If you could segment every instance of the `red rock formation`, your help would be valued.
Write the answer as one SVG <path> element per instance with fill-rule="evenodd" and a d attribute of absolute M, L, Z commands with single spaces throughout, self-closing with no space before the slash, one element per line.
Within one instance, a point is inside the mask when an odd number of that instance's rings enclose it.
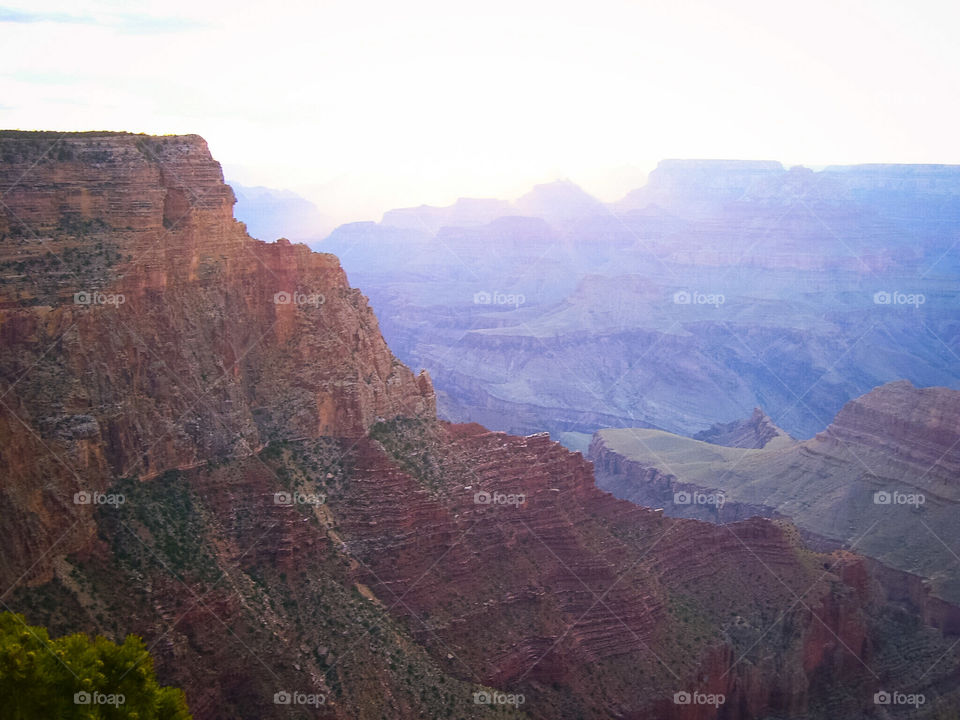
<path fill-rule="evenodd" d="M 357 469 L 372 476 L 350 486 L 351 501 L 341 517 L 344 538 L 362 560 L 360 577 L 439 654 L 452 653 L 451 665 L 511 692 L 520 688 L 538 704 L 534 717 L 550 717 L 539 704 L 552 702 L 544 687 L 558 682 L 584 698 L 596 693 L 591 683 L 608 681 L 573 668 L 624 666 L 646 680 L 616 694 L 621 717 L 706 718 L 754 718 L 773 714 L 802 715 L 822 693 L 820 676 L 868 691 L 875 633 L 865 608 L 881 600 L 863 560 L 849 554 L 823 555 L 813 568 L 803 556 L 795 530 L 759 518 L 722 526 L 672 518 L 613 498 L 593 487 L 589 463 L 543 436 L 517 438 L 471 425 L 411 430 L 408 425 L 383 439 L 390 454 L 408 447 L 425 448 L 433 464 L 410 463 L 411 475 L 397 472 L 374 444 L 360 448 Z M 671 700 L 652 700 L 684 690 L 725 694 L 723 710 L 678 706 Z M 476 505 L 476 492 L 524 497 L 522 505 Z M 698 637 L 690 614 L 722 632 Z M 761 659 L 774 651 L 779 669 L 772 674 Z M 440 495 L 426 491 L 430 485 L 442 487 Z M 756 619 L 767 614 L 773 628 Z M 599 714 L 615 712 L 606 704 Z"/>
<path fill-rule="evenodd" d="M 918 486 L 954 498 L 960 497 L 957 478 L 960 473 L 960 444 L 957 437 L 960 424 L 960 392 L 940 387 L 916 388 L 907 380 L 886 384 L 846 404 L 825 432 L 816 439 L 831 446 L 858 446 L 890 453 L 896 463 L 919 469 Z"/>
<path fill-rule="evenodd" d="M 79 535 L 90 532 L 86 509 L 72 505 L 74 492 L 104 489 L 120 476 L 152 477 L 167 469 L 191 467 L 214 458 L 248 455 L 274 439 L 327 435 L 360 436 L 379 417 L 433 415 L 436 403 L 428 376 L 414 377 L 387 349 L 365 297 L 349 286 L 336 258 L 284 241 L 268 244 L 252 240 L 232 217 L 233 194 L 199 136 L 73 135 L 62 138 L 26 133 L 0 136 L 0 177 L 4 198 L 0 212 L 10 235 L 3 242 L 0 263 L 9 272 L 0 290 L 0 334 L 3 338 L 3 402 L 0 431 L 5 451 L 0 463 L 4 477 L 20 479 L 3 487 L 9 501 L 41 527 L 14 535 L 41 539 L 36 548 L 23 547 L 0 571 L 0 579 L 9 583 L 41 557 L 43 546 L 68 531 L 67 547 L 75 547 Z"/>
<path fill-rule="evenodd" d="M 850 545 L 892 569 L 926 579 L 931 593 L 953 607 L 960 603 L 960 575 L 953 550 L 960 536 L 955 514 L 960 496 L 957 478 L 960 467 L 960 392 L 946 388 L 915 388 L 906 380 L 883 385 L 845 405 L 828 428 L 809 440 L 793 445 L 774 441 L 761 450 L 747 450 L 741 455 L 727 453 L 681 436 L 651 438 L 642 431 L 604 430 L 595 435 L 590 448 L 599 486 L 636 503 L 665 507 L 668 513 L 718 522 L 741 519 L 749 514 L 792 519 L 816 548 L 833 548 Z M 725 501 L 720 512 L 709 505 L 685 505 L 672 502 L 674 491 L 723 492 Z M 945 606 L 932 614 L 938 627 L 953 627 L 952 612 Z M 933 603 L 913 597 L 913 606 L 925 615 Z M 656 453 L 645 443 L 658 440 L 664 444 Z"/>

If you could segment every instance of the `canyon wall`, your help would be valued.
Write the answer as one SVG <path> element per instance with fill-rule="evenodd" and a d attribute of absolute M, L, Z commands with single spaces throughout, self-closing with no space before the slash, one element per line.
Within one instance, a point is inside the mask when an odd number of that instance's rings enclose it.
<path fill-rule="evenodd" d="M 379 333 L 377 320 L 360 292 L 350 287 L 337 259 L 284 241 L 268 244 L 252 240 L 232 215 L 233 194 L 199 136 L 71 135 L 7 133 L 0 135 L 0 187 L 4 190 L 0 330 L 4 347 L 0 368 L 3 384 L 0 470 L 5 478 L 20 478 L 3 486 L 4 498 L 34 523 L 29 532 L 6 527 L 7 536 L 27 544 L 68 534 L 67 545 L 89 532 L 88 509 L 73 504 L 75 492 L 103 491 L 120 477 L 152 477 L 163 471 L 256 452 L 271 440 L 324 435 L 361 436 L 377 418 L 435 413 L 435 400 L 428 375 L 415 376 L 395 359 Z M 46 568 L 41 543 L 4 557 L 0 577 L 10 583 L 28 567 Z"/>

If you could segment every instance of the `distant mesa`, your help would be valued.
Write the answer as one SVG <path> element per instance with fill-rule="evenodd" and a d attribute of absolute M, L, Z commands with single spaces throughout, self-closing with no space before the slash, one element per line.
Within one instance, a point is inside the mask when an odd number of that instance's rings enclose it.
<path fill-rule="evenodd" d="M 490 199 L 460 198 L 450 206 L 440 207 L 425 205 L 413 208 L 396 209 L 385 212 L 381 221 L 383 226 L 405 228 L 434 234 L 445 226 L 472 227 L 486 224 L 500 217 L 513 214 L 511 203 L 502 200 Z"/>
<path fill-rule="evenodd" d="M 399 227 L 435 234 L 445 227 L 475 227 L 485 225 L 508 216 L 518 216 L 540 218 L 557 226 L 580 218 L 607 213 L 605 205 L 568 179 L 539 185 L 513 202 L 495 199 L 482 199 L 460 198 L 452 205 L 441 207 L 423 205 L 418 207 L 390 210 L 383 215 L 382 226 Z"/>
<path fill-rule="evenodd" d="M 586 219 L 630 214 L 705 217 L 718 212 L 728 205 L 743 202 L 780 202 L 798 197 L 832 202 L 877 201 L 892 193 L 960 195 L 960 165 L 875 165 L 830 166 L 817 171 L 801 166 L 786 167 L 779 161 L 721 159 L 665 159 L 649 174 L 646 185 L 630 191 L 617 201 L 605 203 L 592 196 L 575 183 L 565 179 L 536 185 L 528 192 L 514 200 L 461 197 L 448 206 L 425 205 L 387 210 L 378 224 L 385 227 L 403 228 L 434 235 L 445 227 L 478 227 L 511 215 L 542 218 L 559 229 Z"/>
<path fill-rule="evenodd" d="M 717 423 L 726 424 L 760 405 L 789 436 L 806 440 L 821 432 L 847 401 L 891 380 L 906 378 L 918 384 L 960 388 L 960 366 L 936 338 L 953 338 L 960 258 L 951 246 L 960 231 L 960 215 L 952 198 L 960 192 L 960 167 L 936 165 L 871 165 L 815 169 L 767 161 L 664 159 L 642 187 L 606 206 L 566 179 L 539 185 L 513 201 L 462 198 L 448 207 L 424 206 L 388 211 L 380 223 L 350 223 L 312 247 L 338 255 L 351 280 L 362 286 L 377 313 L 383 333 L 402 361 L 431 370 L 444 419 L 480 422 L 497 429 L 524 434 L 548 429 L 556 438 L 611 427 L 657 427 L 690 437 Z M 477 291 L 523 294 L 526 304 L 509 312 L 482 312 L 471 300 Z M 923 293 L 928 301 L 917 311 L 875 305 L 875 292 Z M 711 442 L 755 445 L 748 428 L 714 429 Z M 677 305 L 670 299 L 680 291 L 694 297 L 724 297 L 725 303 Z"/>
<path fill-rule="evenodd" d="M 598 215 L 606 215 L 608 211 L 603 204 L 574 183 L 566 180 L 537 185 L 528 193 L 518 199 L 514 204 L 520 214 L 540 217 L 552 223 L 567 223 L 582 218 Z"/>

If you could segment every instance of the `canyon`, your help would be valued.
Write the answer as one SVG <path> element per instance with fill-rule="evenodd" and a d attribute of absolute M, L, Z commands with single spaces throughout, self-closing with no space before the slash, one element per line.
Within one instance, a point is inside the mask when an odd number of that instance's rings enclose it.
<path fill-rule="evenodd" d="M 917 385 L 959 388 L 955 312 L 960 271 L 954 244 L 960 229 L 960 167 L 935 165 L 873 165 L 828 167 L 817 171 L 773 162 L 666 160 L 651 173 L 647 184 L 615 203 L 600 203 L 568 180 L 542 185 L 514 202 L 463 199 L 450 206 L 409 208 L 385 213 L 381 221 L 346 224 L 312 247 L 337 254 L 351 279 L 368 293 L 388 343 L 406 364 L 428 369 L 435 384 L 441 417 L 521 434 L 548 431 L 565 442 L 567 432 L 589 436 L 601 428 L 646 427 L 692 436 L 716 424 L 737 422 L 759 406 L 789 435 L 806 440 L 824 428 L 846 402 L 888 382 L 906 379 Z"/>
<path fill-rule="evenodd" d="M 429 372 L 414 373 L 394 355 L 365 296 L 350 285 L 337 257 L 282 240 L 255 241 L 233 216 L 234 195 L 201 137 L 0 131 L 0 504 L 0 600 L 53 633 L 84 631 L 116 639 L 131 631 L 146 639 L 162 683 L 184 688 L 194 718 L 374 718 L 703 719 L 884 717 L 877 692 L 923 693 L 913 717 L 952 718 L 960 704 L 954 604 L 884 565 L 842 548 L 809 549 L 800 530 L 778 514 L 719 523 L 678 517 L 613 496 L 595 483 L 594 463 L 530 428 L 556 412 L 566 430 L 633 420 L 630 408 L 566 401 L 555 390 L 571 376 L 520 372 L 547 344 L 558 357 L 586 346 L 558 331 L 572 317 L 587 316 L 598 295 L 613 304 L 586 342 L 624 348 L 621 358 L 598 353 L 590 360 L 602 372 L 666 372 L 649 395 L 652 409 L 696 371 L 682 362 L 691 336 L 637 297 L 659 297 L 663 289 L 642 278 L 581 282 L 582 303 L 562 299 L 572 290 L 561 263 L 528 265 L 562 310 L 529 318 L 531 332 L 514 333 L 505 314 L 527 312 L 471 302 L 416 338 L 420 315 L 402 293 L 377 308 L 405 353 L 474 321 L 487 324 L 455 352 L 478 374 L 462 381 L 493 419 L 520 411 L 520 435 L 437 418 L 437 407 L 456 408 L 452 384 L 436 392 Z M 900 383 L 846 406 L 823 438 L 795 443 L 777 415 L 728 415 L 700 407 L 683 427 L 716 427 L 708 437 L 740 444 L 737 453 L 804 453 L 816 445 L 831 468 L 847 443 L 887 460 L 886 443 L 898 443 L 903 471 L 933 460 L 956 429 L 953 396 Z M 574 250 L 541 218 L 496 219 L 515 241 L 514 257 Z M 446 261 L 405 227 L 350 229 L 395 237 L 378 262 L 401 250 L 443 275 Z M 450 233 L 449 247 L 481 255 L 487 224 Z M 702 384 L 663 413 L 648 412 L 649 425 L 674 427 Z M 953 454 L 922 485 L 949 500 Z M 571 212 L 552 213 L 548 187 L 527 202 L 528 209 L 571 223 Z M 516 386 L 498 406 L 488 382 L 516 370 Z M 493 271 L 474 292 L 509 293 L 521 284 L 496 282 Z M 662 365 L 652 366 L 633 348 L 655 343 Z M 596 209 L 567 187 L 562 207 Z M 626 309 L 645 321 L 646 329 L 620 327 Z M 921 370 L 936 378 L 950 373 L 930 356 Z M 925 395 L 910 415 L 895 409 L 917 393 Z M 850 389 L 875 378 L 868 376 L 824 386 Z M 428 303 L 437 286 L 425 283 L 416 292 Z M 464 292 L 454 275 L 442 292 Z M 617 462 L 635 462 L 620 448 Z"/>

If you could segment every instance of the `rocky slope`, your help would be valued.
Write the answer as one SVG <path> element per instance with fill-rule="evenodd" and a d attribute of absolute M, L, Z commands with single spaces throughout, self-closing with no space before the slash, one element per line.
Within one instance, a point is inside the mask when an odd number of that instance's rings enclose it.
<path fill-rule="evenodd" d="M 644 429 L 599 431 L 595 436 L 589 453 L 596 466 L 598 485 L 621 497 L 685 516 L 724 522 L 751 514 L 789 518 L 811 536 L 850 546 L 890 566 L 926 578 L 935 594 L 952 602 L 960 601 L 960 569 L 952 550 L 960 540 L 955 520 L 959 498 L 957 479 L 960 460 L 960 392 L 942 388 L 917 388 L 902 380 L 881 387 L 846 404 L 826 430 L 801 444 L 742 450 L 720 447 L 673 435 Z M 675 502 L 675 493 L 706 493 L 706 497 L 723 495 L 723 503 Z"/>
<path fill-rule="evenodd" d="M 3 604 L 58 633 L 143 634 L 163 683 L 183 686 L 196 718 L 627 718 L 872 717 L 880 688 L 926 694 L 921 716 L 935 717 L 960 699 L 952 637 L 927 623 L 923 594 L 903 583 L 895 596 L 879 570 L 848 552 L 809 552 L 789 525 L 758 519 L 723 526 L 670 518 L 597 490 L 589 463 L 541 435 L 519 437 L 436 421 L 429 377 L 410 373 L 389 351 L 363 295 L 350 288 L 336 258 L 283 242 L 252 241 L 230 215 L 232 196 L 201 138 L 5 133 L 0 135 L 2 242 L 0 476 Z M 700 693 L 717 704 L 677 704 L 676 693 Z"/>

